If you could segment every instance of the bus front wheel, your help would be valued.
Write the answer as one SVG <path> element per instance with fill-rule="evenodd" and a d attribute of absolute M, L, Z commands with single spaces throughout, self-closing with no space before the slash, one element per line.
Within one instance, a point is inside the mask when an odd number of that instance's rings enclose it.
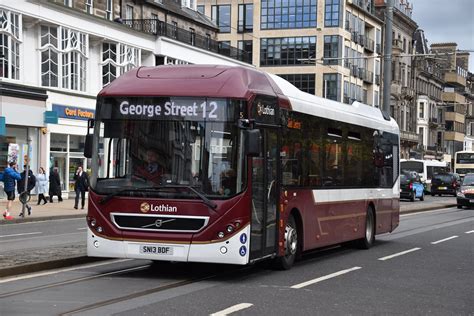
<path fill-rule="evenodd" d="M 293 215 L 290 215 L 287 222 L 285 230 L 285 255 L 280 257 L 275 258 L 275 268 L 282 270 L 287 270 L 291 268 L 294 263 L 295 259 L 297 255 L 299 245 L 298 244 L 298 231 L 295 219 L 294 219 Z"/>

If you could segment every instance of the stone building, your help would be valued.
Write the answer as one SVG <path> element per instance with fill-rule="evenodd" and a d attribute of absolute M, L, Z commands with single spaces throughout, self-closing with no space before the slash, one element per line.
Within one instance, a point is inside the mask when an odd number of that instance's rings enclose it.
<path fill-rule="evenodd" d="M 412 18 L 412 14 L 413 8 L 412 4 L 405 0 L 394 0 L 392 42 L 392 77 L 390 91 L 390 107 L 391 115 L 397 122 L 400 128 L 400 155 L 402 159 L 414 158 L 419 156 L 419 146 L 420 140 L 416 126 L 416 117 L 415 78 L 412 65 L 414 49 L 413 42 L 413 35 L 418 26 Z M 376 0 L 375 4 L 377 15 L 380 19 L 385 20 L 386 0 Z"/>
<path fill-rule="evenodd" d="M 358 101 L 375 106 L 380 105 L 380 78 L 382 21 L 375 15 L 374 0 L 316 0 L 302 1 L 292 0 L 284 1 L 272 0 L 260 1 L 198 0 L 198 10 L 213 20 L 219 27 L 218 40 L 221 46 L 236 46 L 252 55 L 252 64 L 263 70 L 282 76 L 301 90 L 331 99 L 347 103 Z"/>

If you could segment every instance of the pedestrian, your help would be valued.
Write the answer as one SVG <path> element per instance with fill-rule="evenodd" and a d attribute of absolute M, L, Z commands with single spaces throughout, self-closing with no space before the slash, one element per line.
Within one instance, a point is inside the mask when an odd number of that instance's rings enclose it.
<path fill-rule="evenodd" d="M 31 206 L 28 205 L 29 200 L 31 192 L 34 188 L 36 184 L 36 178 L 33 173 L 31 169 L 28 169 L 28 176 L 26 172 L 27 170 L 27 165 L 24 165 L 24 170 L 21 174 L 21 179 L 17 181 L 17 190 L 20 196 L 20 201 L 24 204 L 27 209 L 28 213 L 28 215 L 31 215 Z M 24 216 L 23 211 L 20 215 L 20 216 Z M 26 183 L 26 188 L 25 186 Z"/>
<path fill-rule="evenodd" d="M 11 207 L 13 202 L 15 198 L 15 189 L 16 181 L 21 179 L 21 175 L 17 170 L 17 164 L 14 160 L 7 165 L 4 171 L 4 179 L 3 177 L 4 185 L 4 190 L 6 194 L 7 198 L 7 204 L 6 209 L 3 215 L 6 220 L 12 218 L 10 214 Z"/>
<path fill-rule="evenodd" d="M 78 210 L 79 194 L 81 197 L 81 209 L 84 209 L 85 203 L 85 192 L 88 191 L 89 183 L 89 178 L 87 172 L 83 171 L 82 167 L 80 166 L 79 166 L 74 176 L 75 183 L 74 187 L 76 195 L 74 208 Z"/>
<path fill-rule="evenodd" d="M 43 205 L 47 203 L 47 200 L 44 195 L 47 191 L 48 181 L 48 179 L 45 173 L 44 167 L 40 167 L 38 173 L 36 177 L 38 198 L 37 205 L 40 205 L 41 201 L 43 201 Z"/>
<path fill-rule="evenodd" d="M 63 200 L 61 194 L 61 185 L 59 172 L 57 167 L 54 167 L 52 171 L 49 176 L 49 199 L 50 203 L 53 203 L 53 199 L 54 195 L 58 196 L 58 202 L 62 202 Z"/>

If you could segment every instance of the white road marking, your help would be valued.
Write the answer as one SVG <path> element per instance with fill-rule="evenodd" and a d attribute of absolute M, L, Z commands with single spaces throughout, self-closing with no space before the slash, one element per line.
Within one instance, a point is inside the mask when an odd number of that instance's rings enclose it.
<path fill-rule="evenodd" d="M 454 235 L 456 236 L 453 236 L 440 240 L 432 242 L 430 243 L 432 244 L 436 244 L 440 243 L 456 238 L 458 238 L 458 236 Z"/>
<path fill-rule="evenodd" d="M 77 228 L 77 230 L 86 230 L 87 228 L 88 227 L 85 227 L 81 228 Z"/>
<path fill-rule="evenodd" d="M 339 276 L 355 270 L 361 269 L 361 267 L 354 267 L 352 268 L 343 270 L 324 276 L 311 280 L 298 284 L 291 286 L 291 288 L 295 289 L 299 289 L 309 285 L 313 284 Z"/>
<path fill-rule="evenodd" d="M 250 303 L 242 303 L 230 307 L 226 309 L 217 312 L 209 315 L 212 316 L 222 316 L 230 314 L 241 310 L 246 309 L 254 305 Z"/>
<path fill-rule="evenodd" d="M 0 284 L 15 281 L 27 279 L 55 274 L 65 272 L 96 267 L 111 264 L 129 261 L 131 261 L 134 259 L 118 259 L 116 260 L 108 261 L 99 263 L 87 264 L 81 265 L 76 267 L 60 269 L 56 269 L 45 272 L 41 272 L 23 275 L 4 279 L 0 279 Z"/>
<path fill-rule="evenodd" d="M 419 212 L 415 212 L 406 214 L 400 214 L 400 217 L 406 217 L 419 215 L 423 215 L 433 213 L 443 212 L 447 210 L 452 210 L 452 207 L 448 208 L 445 208 L 428 211 Z"/>
<path fill-rule="evenodd" d="M 32 232 L 28 233 L 22 233 L 6 235 L 0 235 L 0 238 L 11 237 L 17 236 L 32 235 L 42 234 L 42 232 Z"/>
<path fill-rule="evenodd" d="M 401 252 L 395 254 L 380 258 L 377 259 L 383 261 L 391 259 L 395 257 L 399 256 L 412 252 L 422 249 L 418 247 Z"/>
<path fill-rule="evenodd" d="M 39 238 L 43 239 L 50 238 L 56 238 L 60 236 L 74 235 L 81 234 L 81 235 L 84 233 L 79 232 L 76 232 L 72 233 L 68 233 L 52 235 L 49 235 L 37 237 L 34 238 Z M 33 238 L 21 238 L 12 240 L 4 241 L 0 241 L 0 245 L 2 243 L 12 242 L 13 241 L 17 242 L 18 241 L 30 240 Z"/>
<path fill-rule="evenodd" d="M 469 234 L 474 233 L 474 230 L 469 231 L 465 232 L 467 234 Z"/>

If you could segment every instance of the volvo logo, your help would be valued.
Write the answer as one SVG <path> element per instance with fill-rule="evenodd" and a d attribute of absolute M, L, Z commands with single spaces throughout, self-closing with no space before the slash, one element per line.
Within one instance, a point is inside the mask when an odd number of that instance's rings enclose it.
<path fill-rule="evenodd" d="M 153 223 L 146 225 L 142 226 L 142 228 L 150 228 L 152 227 L 161 228 L 163 224 L 170 222 L 175 221 L 175 219 L 168 219 L 164 220 L 162 219 L 158 219 L 153 222 Z"/>
<path fill-rule="evenodd" d="M 143 213 L 146 213 L 150 211 L 150 204 L 146 202 L 142 202 L 144 203 L 141 203 L 140 207 L 140 211 Z"/>

